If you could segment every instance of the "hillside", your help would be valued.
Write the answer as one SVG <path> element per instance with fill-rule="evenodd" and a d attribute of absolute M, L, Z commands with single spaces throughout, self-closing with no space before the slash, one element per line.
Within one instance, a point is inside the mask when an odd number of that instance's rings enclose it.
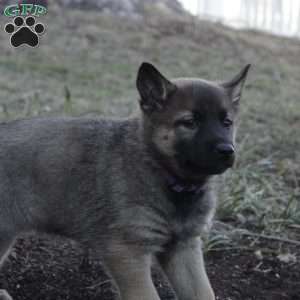
<path fill-rule="evenodd" d="M 197 21 L 193 19 L 175 18 L 162 14 L 161 10 L 145 11 L 145 18 L 132 20 L 91 11 L 73 10 L 62 10 L 52 6 L 47 16 L 40 19 L 46 26 L 46 33 L 41 39 L 40 46 L 35 49 L 24 48 L 14 49 L 9 45 L 9 36 L 1 29 L 0 36 L 0 119 L 5 120 L 40 115 L 87 115 L 126 116 L 137 110 L 137 93 L 135 89 L 135 76 L 140 63 L 144 61 L 151 61 L 170 77 L 197 76 L 209 79 L 228 79 L 247 63 L 253 64 L 242 102 L 242 111 L 238 133 L 239 155 L 235 169 L 225 174 L 221 181 L 218 221 L 206 243 L 209 271 L 219 299 L 296 300 L 300 293 L 300 251 L 298 242 L 300 238 L 300 137 L 299 64 L 300 42 L 293 40 L 250 31 L 237 31 L 215 24 Z M 8 265 L 6 274 L 0 276 L 0 285 L 7 286 L 16 299 L 46 299 L 67 299 L 67 291 L 75 299 L 112 299 L 109 282 L 97 280 L 97 264 L 93 259 L 83 262 L 83 255 L 74 245 L 64 241 L 53 243 L 48 240 L 25 240 L 21 239 Z M 277 255 L 292 254 L 297 260 L 281 261 Z M 1 27 L 9 20 L 1 17 L 0 23 Z M 174 299 L 163 290 L 164 299 Z M 15 270 L 21 271 L 20 278 L 14 275 Z M 82 281 L 80 291 L 73 290 Z M 237 269 L 232 266 L 232 260 L 236 261 Z M 62 280 L 67 273 L 69 281 Z M 32 272 L 26 267 L 29 262 Z M 43 285 L 37 288 L 36 281 Z M 227 274 L 225 279 L 219 274 Z"/>
<path fill-rule="evenodd" d="M 183 15 L 188 14 L 183 8 L 179 1 L 175 0 L 54 0 L 50 1 L 46 0 L 23 0 L 19 1 L 9 0 L 2 0 L 0 4 L 0 10 L 3 10 L 6 6 L 11 5 L 18 3 L 38 4 L 41 5 L 46 6 L 51 9 L 54 6 L 70 9 L 80 9 L 88 11 L 92 10 L 116 16 L 124 16 L 132 18 L 142 18 L 145 12 L 150 9 L 158 9 L 166 13 L 178 15 Z"/>

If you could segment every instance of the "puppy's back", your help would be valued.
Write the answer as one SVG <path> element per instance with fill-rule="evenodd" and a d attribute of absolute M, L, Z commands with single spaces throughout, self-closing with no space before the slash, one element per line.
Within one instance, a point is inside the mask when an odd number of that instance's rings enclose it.
<path fill-rule="evenodd" d="M 97 186 L 96 181 L 98 160 L 106 150 L 107 144 L 111 139 L 111 130 L 112 122 L 108 120 L 77 118 L 37 118 L 9 122 L 0 124 L 0 191 L 2 195 L 0 202 L 0 211 L 8 212 L 17 227 L 23 230 L 34 228 L 47 231 L 59 231 L 68 226 L 73 226 L 75 211 L 78 215 L 78 210 L 83 209 L 82 205 L 96 197 Z"/>

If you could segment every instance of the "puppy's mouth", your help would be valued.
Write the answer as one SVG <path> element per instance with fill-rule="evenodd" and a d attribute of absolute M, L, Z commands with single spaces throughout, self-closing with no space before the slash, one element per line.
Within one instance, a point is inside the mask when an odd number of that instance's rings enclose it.
<path fill-rule="evenodd" d="M 189 160 L 186 160 L 183 164 L 183 169 L 196 175 L 216 175 L 224 173 L 225 171 L 233 166 L 234 160 L 234 159 L 227 160 L 223 161 L 216 161 L 216 164 L 200 164 L 202 165 L 193 162 Z"/>

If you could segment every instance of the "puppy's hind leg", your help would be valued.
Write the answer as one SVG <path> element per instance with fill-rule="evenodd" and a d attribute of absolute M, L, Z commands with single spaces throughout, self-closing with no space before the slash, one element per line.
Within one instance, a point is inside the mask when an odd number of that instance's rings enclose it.
<path fill-rule="evenodd" d="M 7 257 L 9 253 L 9 251 L 13 243 L 14 239 L 14 235 L 1 231 L 1 228 L 0 230 L 0 270 L 1 268 L 1 267 Z M 0 288 L 0 300 L 12 300 L 11 296 L 9 295 L 7 291 Z"/>

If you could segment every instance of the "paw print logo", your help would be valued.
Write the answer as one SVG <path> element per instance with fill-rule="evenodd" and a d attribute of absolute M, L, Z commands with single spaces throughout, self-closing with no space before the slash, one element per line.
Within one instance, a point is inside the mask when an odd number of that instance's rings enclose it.
<path fill-rule="evenodd" d="M 27 45 L 33 47 L 38 46 L 39 42 L 39 36 L 43 34 L 45 30 L 45 26 L 41 23 L 36 23 L 36 19 L 32 16 L 28 16 L 25 20 L 23 17 L 19 16 L 13 20 L 13 23 L 7 23 L 5 27 L 6 32 L 11 35 L 10 41 L 13 47 L 18 47 L 22 45 Z"/>

